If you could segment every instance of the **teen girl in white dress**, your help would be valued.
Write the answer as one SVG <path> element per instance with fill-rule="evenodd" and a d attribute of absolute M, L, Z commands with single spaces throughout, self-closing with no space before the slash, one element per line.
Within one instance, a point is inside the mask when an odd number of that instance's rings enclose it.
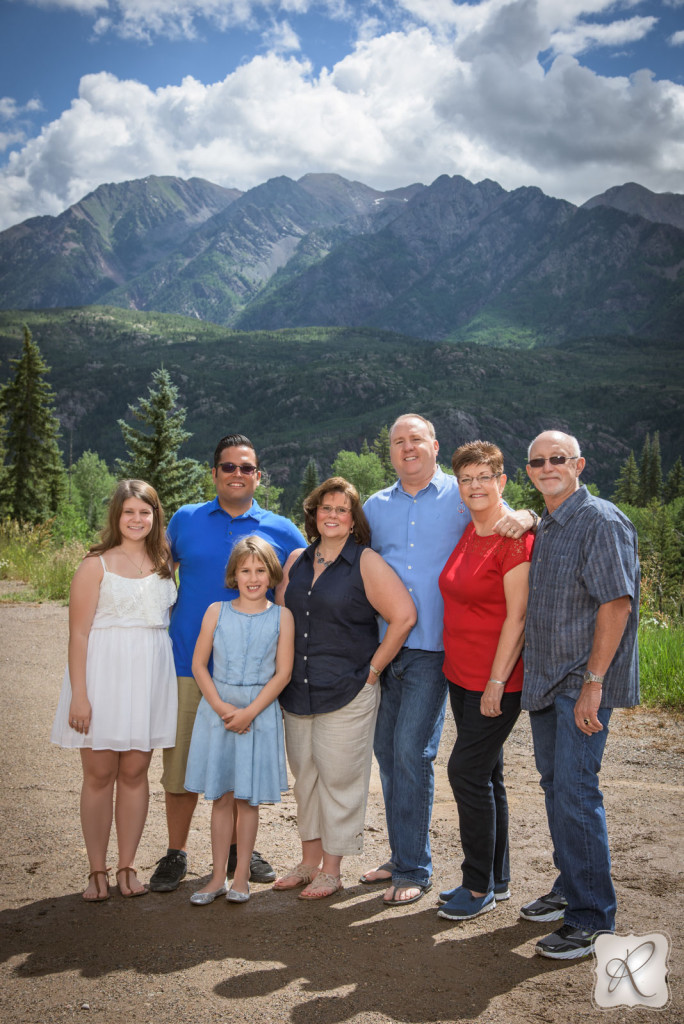
<path fill-rule="evenodd" d="M 155 490 L 142 480 L 124 480 L 119 483 L 110 502 L 107 524 L 100 543 L 92 547 L 77 570 L 71 584 L 69 610 L 69 658 L 51 736 L 52 742 L 62 747 L 80 749 L 83 773 L 80 807 L 82 828 L 90 865 L 88 884 L 82 898 L 92 903 L 109 899 L 109 872 L 106 857 L 113 815 L 115 819 L 118 845 L 117 880 L 122 897 L 142 896 L 148 891 L 138 880 L 133 863 L 148 811 L 148 769 L 154 747 L 174 746 L 177 710 L 177 687 L 171 642 L 167 632 L 169 610 L 177 598 L 170 553 L 166 542 L 163 511 Z"/>

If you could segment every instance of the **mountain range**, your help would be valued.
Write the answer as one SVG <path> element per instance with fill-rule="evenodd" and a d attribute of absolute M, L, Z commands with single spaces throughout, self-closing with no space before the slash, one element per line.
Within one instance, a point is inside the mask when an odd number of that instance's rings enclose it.
<path fill-rule="evenodd" d="M 389 331 L 433 341 L 472 342 L 532 348 L 580 337 L 628 336 L 672 340 L 679 336 L 684 315 L 684 195 L 653 193 L 633 182 L 610 190 L 578 207 L 528 186 L 508 192 L 492 180 L 471 183 L 461 176 L 441 176 L 429 186 L 418 184 L 383 192 L 332 174 L 309 174 L 296 181 L 280 176 L 242 193 L 195 178 L 154 177 L 102 186 L 58 216 L 35 217 L 0 233 L 0 309 L 39 309 L 103 304 L 136 310 L 174 313 L 244 331 L 310 327 L 361 327 Z"/>

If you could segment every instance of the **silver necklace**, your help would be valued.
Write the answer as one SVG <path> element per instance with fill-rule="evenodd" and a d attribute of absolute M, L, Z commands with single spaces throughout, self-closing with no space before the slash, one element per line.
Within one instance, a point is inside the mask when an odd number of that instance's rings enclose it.
<path fill-rule="evenodd" d="M 325 567 L 329 567 L 337 559 L 335 557 L 329 560 L 325 560 L 319 550 L 320 549 L 316 549 L 316 563 Z"/>
<path fill-rule="evenodd" d="M 143 569 L 142 567 L 145 562 L 147 556 L 146 552 L 143 556 L 143 559 L 138 567 L 131 557 L 125 550 L 126 549 L 121 548 L 122 553 L 126 556 L 131 563 L 138 571 L 139 575 L 143 576 Z"/>

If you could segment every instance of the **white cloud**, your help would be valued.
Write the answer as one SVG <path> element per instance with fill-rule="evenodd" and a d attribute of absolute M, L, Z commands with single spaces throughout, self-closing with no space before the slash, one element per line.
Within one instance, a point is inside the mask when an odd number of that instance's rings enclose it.
<path fill-rule="evenodd" d="M 669 37 L 668 41 L 670 45 L 677 46 L 684 45 L 684 29 L 676 32 Z"/>
<path fill-rule="evenodd" d="M 343 0 L 23 0 L 36 6 L 71 10 L 86 15 L 98 15 L 93 30 L 98 37 L 110 32 L 125 39 L 150 41 L 160 36 L 176 39 L 183 38 L 192 40 L 198 37 L 198 21 L 204 20 L 214 28 L 223 31 L 233 26 L 256 27 L 260 18 L 266 16 L 303 14 L 313 7 L 326 11 L 332 16 L 340 16 L 348 8 Z"/>
<path fill-rule="evenodd" d="M 58 213 L 103 182 L 127 180 L 153 174 L 203 177 L 220 184 L 246 189 L 280 173 L 296 178 L 310 171 L 331 171 L 387 189 L 420 180 L 428 183 L 441 173 L 460 174 L 474 181 L 492 177 L 507 188 L 536 184 L 548 193 L 579 202 L 612 186 L 633 179 L 656 191 L 684 192 L 684 86 L 639 72 L 629 78 L 600 76 L 584 66 L 569 53 L 558 55 L 546 72 L 538 58 L 563 25 L 601 6 L 598 0 L 557 0 L 557 18 L 549 18 L 550 5 L 532 0 L 487 0 L 465 12 L 470 19 L 448 29 L 417 24 L 420 5 L 416 0 L 402 8 L 410 21 L 382 33 L 377 23 L 367 22 L 355 49 L 331 69 L 316 74 L 305 56 L 283 54 L 298 42 L 287 20 L 272 38 L 272 52 L 244 63 L 221 81 L 207 84 L 187 76 L 180 85 L 152 89 L 143 84 L 102 73 L 82 77 L 77 100 L 37 136 L 16 147 L 0 172 L 0 229 L 39 213 Z M 8 103 L 8 134 L 16 129 L 16 106 Z M 623 29 L 613 27 L 613 42 Z"/>
<path fill-rule="evenodd" d="M 658 18 L 651 16 L 640 16 L 605 24 L 578 22 L 571 30 L 554 32 L 552 36 L 552 44 L 555 52 L 560 53 L 578 54 L 595 47 L 618 47 L 630 42 L 640 41 L 657 25 Z"/>
<path fill-rule="evenodd" d="M 279 53 L 292 52 L 296 52 L 300 50 L 301 46 L 298 35 L 293 29 L 287 20 L 280 22 L 273 22 L 262 34 L 262 40 L 264 45 L 269 51 Z"/>

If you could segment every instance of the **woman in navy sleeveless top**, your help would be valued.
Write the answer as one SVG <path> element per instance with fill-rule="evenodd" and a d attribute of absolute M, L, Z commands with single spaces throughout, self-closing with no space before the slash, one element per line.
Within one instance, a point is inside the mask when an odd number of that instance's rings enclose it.
<path fill-rule="evenodd" d="M 314 490 L 303 503 L 310 547 L 292 552 L 284 567 L 284 579 L 275 597 L 292 611 L 295 621 L 295 662 L 291 681 L 279 696 L 284 712 L 287 759 L 294 776 L 302 854 L 301 863 L 276 881 L 274 889 L 290 889 L 306 885 L 299 898 L 320 899 L 341 889 L 341 857 L 362 852 L 364 820 L 371 764 L 373 736 L 379 698 L 378 676 L 402 646 L 417 617 L 412 599 L 396 573 L 369 547 L 370 533 L 356 488 L 341 477 L 332 477 Z M 377 614 L 389 623 L 382 644 L 378 640 Z"/>

